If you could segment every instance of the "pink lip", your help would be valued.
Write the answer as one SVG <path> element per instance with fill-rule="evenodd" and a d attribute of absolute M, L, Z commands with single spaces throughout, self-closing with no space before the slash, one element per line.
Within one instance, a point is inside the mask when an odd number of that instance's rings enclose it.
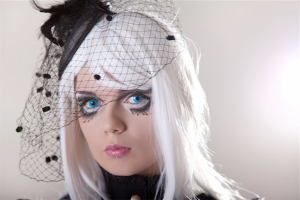
<path fill-rule="evenodd" d="M 108 145 L 105 149 L 106 154 L 112 157 L 120 157 L 127 153 L 128 153 L 131 148 L 116 144 L 112 145 Z"/>

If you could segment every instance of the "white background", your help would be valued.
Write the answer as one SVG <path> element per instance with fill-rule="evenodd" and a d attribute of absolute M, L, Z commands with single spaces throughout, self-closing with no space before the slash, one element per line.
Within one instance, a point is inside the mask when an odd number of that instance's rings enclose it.
<path fill-rule="evenodd" d="M 213 161 L 220 172 L 240 183 L 243 187 L 271 200 L 299 200 L 299 87 L 300 71 L 297 62 L 299 55 L 299 1 L 176 1 L 176 6 L 181 8 L 179 15 L 185 35 L 197 42 L 201 49 L 202 57 L 201 61 L 200 80 L 206 92 L 211 113 L 211 126 L 212 134 L 209 146 L 214 153 Z M 22 1 L 0 1 L 0 45 L 1 66 L 0 83 L 1 88 L 0 101 L 1 116 L 0 161 L 0 199 L 6 200 L 22 198 L 35 199 L 55 199 L 66 191 L 63 183 L 45 183 L 37 182 L 21 175 L 18 168 L 20 144 L 20 135 L 15 132 L 16 120 L 20 115 L 30 91 L 36 66 L 35 63 L 42 45 L 42 40 L 37 40 L 39 33 L 39 28 L 48 16 L 34 10 L 27 0 Z M 242 192 L 247 198 L 255 197 L 251 194 Z"/>

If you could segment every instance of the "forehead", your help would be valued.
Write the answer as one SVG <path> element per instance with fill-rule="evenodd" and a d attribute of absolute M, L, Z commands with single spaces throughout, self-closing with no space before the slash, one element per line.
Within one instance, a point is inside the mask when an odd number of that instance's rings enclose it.
<path fill-rule="evenodd" d="M 151 85 L 147 84 L 145 84 L 143 88 L 148 87 L 147 89 L 140 88 L 132 90 L 121 90 L 117 88 L 113 87 L 108 87 L 100 84 L 97 73 L 96 76 L 90 72 L 90 68 L 89 68 L 86 63 L 81 69 L 76 77 L 74 82 L 76 97 L 85 96 L 91 96 L 97 98 L 101 98 L 104 102 L 108 103 L 115 100 L 124 98 L 125 97 L 134 92 L 149 94 L 151 94 Z"/>
<path fill-rule="evenodd" d="M 87 63 L 80 69 L 79 73 L 75 77 L 75 84 L 74 82 L 75 90 L 77 91 L 81 90 L 82 91 L 105 92 L 103 93 L 112 92 L 116 92 L 120 90 L 135 90 L 137 89 L 142 90 L 146 90 L 150 88 L 151 88 L 152 80 L 150 79 L 145 83 L 139 86 L 137 85 L 133 87 L 128 86 L 128 83 L 122 81 L 124 80 L 118 80 L 118 76 L 107 71 L 103 70 L 103 73 L 97 74 L 92 72 L 92 69 L 90 68 L 88 63 Z"/>
<path fill-rule="evenodd" d="M 78 91 L 89 91 L 93 92 L 104 91 L 108 89 L 110 89 L 109 88 L 102 85 L 98 82 L 97 83 L 97 79 L 95 79 L 95 75 L 98 76 L 96 75 L 101 76 L 95 73 L 93 77 L 93 74 L 88 66 L 87 62 L 80 70 L 76 77 L 75 78 L 75 90 Z M 112 87 L 111 89 L 113 89 Z"/>

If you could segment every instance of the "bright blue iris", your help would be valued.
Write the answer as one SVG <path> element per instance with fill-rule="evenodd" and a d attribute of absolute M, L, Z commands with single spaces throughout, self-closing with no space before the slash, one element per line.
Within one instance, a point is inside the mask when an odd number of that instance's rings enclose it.
<path fill-rule="evenodd" d="M 90 108 L 94 108 L 98 106 L 98 101 L 96 100 L 90 100 L 88 101 L 88 105 Z"/>
<path fill-rule="evenodd" d="M 141 96 L 137 95 L 133 96 L 131 97 L 133 97 L 133 101 L 136 103 L 140 103 L 141 102 L 143 98 Z"/>

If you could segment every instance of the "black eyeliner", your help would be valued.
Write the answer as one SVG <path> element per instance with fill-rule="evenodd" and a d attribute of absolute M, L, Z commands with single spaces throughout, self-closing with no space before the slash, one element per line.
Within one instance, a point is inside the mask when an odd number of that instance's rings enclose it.
<path fill-rule="evenodd" d="M 118 96 L 116 100 L 119 101 L 129 96 L 129 98 L 133 96 L 140 96 L 145 99 L 149 102 L 144 106 L 140 108 L 133 108 L 129 110 L 134 114 L 140 114 L 140 113 L 144 114 L 148 114 L 151 102 L 151 97 L 144 95 L 151 93 L 151 88 L 147 90 L 122 90 L 118 92 Z M 103 102 L 102 99 L 97 96 L 96 93 L 88 91 L 78 91 L 80 92 L 76 92 L 76 99 L 83 117 L 87 117 L 88 118 L 94 116 L 98 111 L 98 110 L 101 106 L 95 111 L 93 112 L 88 112 L 84 109 L 84 105 L 89 101 L 92 100 L 96 100 L 102 102 Z"/>
<path fill-rule="evenodd" d="M 151 93 L 152 89 L 153 88 L 150 88 L 146 90 L 134 89 L 136 90 L 120 90 L 118 93 L 117 101 L 118 100 L 120 100 L 130 95 L 139 94 L 147 94 Z"/>
<path fill-rule="evenodd" d="M 148 97 L 149 102 L 143 107 L 141 108 L 130 109 L 130 110 L 132 113 L 132 114 L 136 113 L 134 114 L 140 114 L 140 113 L 144 114 L 148 114 L 148 112 L 150 108 L 151 103 L 151 99 L 152 98 Z"/>
<path fill-rule="evenodd" d="M 91 98 L 99 100 L 103 102 L 103 101 L 96 93 L 89 91 L 79 91 L 75 93 L 75 98 L 76 96 L 77 101 L 80 101 L 88 98 L 92 99 Z"/>

